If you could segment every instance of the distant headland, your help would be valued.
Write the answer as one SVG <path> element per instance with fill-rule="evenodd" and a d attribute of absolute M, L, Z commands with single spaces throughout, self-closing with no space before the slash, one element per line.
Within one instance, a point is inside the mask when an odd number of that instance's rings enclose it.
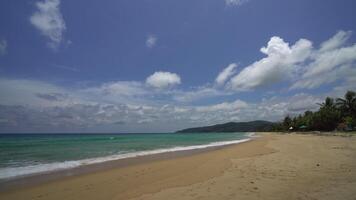
<path fill-rule="evenodd" d="M 273 126 L 275 123 L 267 121 L 257 120 L 258 121 L 242 122 L 231 122 L 209 126 L 191 128 L 180 130 L 175 133 L 192 133 L 221 132 L 253 132 L 264 131 L 268 131 L 272 130 Z"/>
<path fill-rule="evenodd" d="M 318 104 L 321 107 L 316 111 L 307 111 L 302 114 L 292 117 L 288 115 L 280 122 L 272 122 L 259 120 L 247 122 L 231 122 L 209 126 L 190 128 L 177 131 L 175 133 L 191 133 L 214 132 L 273 132 L 300 131 L 351 131 L 356 130 L 356 93 L 353 91 L 347 91 L 343 98 L 336 98 L 326 97 L 325 101 Z"/>

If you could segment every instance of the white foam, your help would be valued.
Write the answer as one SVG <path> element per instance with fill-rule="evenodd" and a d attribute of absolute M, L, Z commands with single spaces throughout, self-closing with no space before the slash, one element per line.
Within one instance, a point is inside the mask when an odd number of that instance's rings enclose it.
<path fill-rule="evenodd" d="M 242 140 L 227 141 L 210 143 L 205 145 L 181 146 L 171 148 L 151 150 L 147 151 L 142 151 L 129 153 L 119 154 L 102 157 L 85 159 L 81 160 L 60 162 L 51 163 L 34 165 L 21 167 L 4 168 L 0 168 L 0 179 L 9 179 L 17 177 L 21 177 L 30 175 L 67 169 L 78 167 L 80 166 L 93 164 L 116 160 L 141 156 L 157 154 L 161 153 L 181 151 L 198 149 L 202 149 L 210 147 L 222 146 L 226 145 L 242 143 L 251 140 L 249 139 L 240 139 Z"/>
<path fill-rule="evenodd" d="M 261 136 L 258 135 L 254 132 L 249 132 L 245 134 L 247 135 L 246 136 L 250 138 L 256 138 Z"/>

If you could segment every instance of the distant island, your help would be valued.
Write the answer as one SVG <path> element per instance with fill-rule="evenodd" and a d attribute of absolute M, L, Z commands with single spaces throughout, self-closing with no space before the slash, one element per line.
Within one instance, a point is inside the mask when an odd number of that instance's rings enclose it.
<path fill-rule="evenodd" d="M 258 121 L 242 122 L 231 122 L 209 126 L 191 128 L 180 130 L 175 133 L 200 133 L 205 132 L 203 133 L 210 132 L 251 132 L 268 131 L 272 130 L 272 129 L 275 124 L 275 123 L 267 121 L 257 120 Z"/>

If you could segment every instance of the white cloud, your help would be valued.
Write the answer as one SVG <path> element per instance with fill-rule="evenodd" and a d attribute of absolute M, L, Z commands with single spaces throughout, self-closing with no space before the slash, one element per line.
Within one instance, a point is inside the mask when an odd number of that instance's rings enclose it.
<path fill-rule="evenodd" d="M 6 54 L 7 50 L 7 41 L 5 39 L 1 39 L 3 40 L 0 40 L 0 55 L 2 55 Z"/>
<path fill-rule="evenodd" d="M 237 64 L 235 63 L 233 63 L 229 65 L 221 72 L 220 72 L 215 81 L 218 86 L 220 86 L 224 84 L 225 84 L 225 83 L 230 77 L 236 73 Z"/>
<path fill-rule="evenodd" d="M 196 107 L 196 110 L 199 112 L 210 112 L 227 111 L 233 111 L 237 109 L 247 108 L 248 104 L 246 102 L 239 100 L 237 100 L 233 102 L 225 102 L 213 105 L 207 106 L 200 106 Z"/>
<path fill-rule="evenodd" d="M 304 70 L 300 78 L 292 85 L 291 89 L 302 88 L 313 89 L 321 86 L 321 85 L 335 82 L 338 80 L 348 81 L 351 78 L 356 76 L 356 70 L 355 66 L 356 62 L 356 44 L 351 45 L 346 47 L 342 46 L 346 43 L 347 40 L 350 36 L 350 32 L 340 31 L 330 39 L 321 44 L 321 48 L 312 52 L 311 58 L 311 62 L 305 65 Z"/>
<path fill-rule="evenodd" d="M 62 41 L 64 32 L 66 30 L 66 26 L 62 15 L 60 11 L 60 0 L 43 0 L 45 1 L 40 1 L 36 3 L 36 8 L 38 9 L 30 18 L 30 22 L 40 31 L 42 35 L 46 36 L 49 40 L 48 45 L 52 48 L 57 48 Z"/>
<path fill-rule="evenodd" d="M 157 38 L 157 37 L 153 35 L 148 35 L 150 36 L 147 36 L 146 42 L 146 46 L 149 48 L 153 48 L 156 44 L 158 39 Z"/>
<path fill-rule="evenodd" d="M 323 52 L 336 49 L 345 44 L 345 43 L 351 36 L 352 32 L 350 31 L 339 31 L 338 33 L 333 36 L 333 37 L 326 41 L 321 44 L 320 52 Z"/>
<path fill-rule="evenodd" d="M 177 74 L 169 72 L 165 72 L 159 71 L 160 72 L 156 72 L 148 77 L 146 80 L 146 83 L 150 86 L 158 89 L 162 89 L 170 87 L 177 85 L 181 83 L 181 78 Z"/>
<path fill-rule="evenodd" d="M 291 89 L 312 89 L 317 88 L 324 84 L 330 84 L 335 82 L 338 80 L 342 80 L 347 83 L 350 78 L 356 76 L 356 68 L 351 65 L 343 65 L 324 73 L 316 75 L 301 79 L 294 83 L 291 87 Z"/>
<path fill-rule="evenodd" d="M 352 76 L 354 77 L 349 77 L 347 80 L 347 81 L 340 85 L 335 86 L 331 92 L 332 93 L 328 96 L 339 97 L 343 96 L 346 92 L 351 90 L 352 91 L 356 91 L 356 75 Z"/>
<path fill-rule="evenodd" d="M 287 107 L 288 111 L 293 112 L 303 112 L 307 110 L 316 110 L 319 106 L 316 104 L 323 101 L 323 98 L 318 97 L 310 95 L 304 93 L 300 93 L 293 96 L 286 100 L 287 104 Z"/>
<path fill-rule="evenodd" d="M 114 103 L 114 104 L 121 103 L 135 103 L 142 104 L 150 102 L 154 93 L 153 91 L 150 91 L 148 87 L 146 87 L 144 83 L 136 81 L 118 81 L 114 82 L 107 82 L 102 84 L 98 86 L 90 87 L 83 88 L 76 91 L 77 94 L 82 96 L 91 101 L 97 102 Z"/>
<path fill-rule="evenodd" d="M 104 93 L 102 94 L 116 95 L 131 96 L 135 96 L 147 94 L 147 93 L 144 89 L 142 84 L 140 82 L 130 81 L 116 81 L 118 82 L 104 83 L 100 88 L 100 90 Z"/>
<path fill-rule="evenodd" d="M 301 39 L 291 46 L 281 38 L 276 36 L 271 38 L 266 47 L 263 47 L 259 50 L 267 56 L 242 69 L 243 70 L 231 78 L 226 85 L 226 88 L 236 91 L 247 91 L 285 81 L 294 82 L 289 89 L 311 89 L 319 87 L 325 84 L 333 83 L 339 80 L 346 83 L 352 77 L 356 76 L 356 71 L 355 67 L 356 61 L 356 44 L 349 46 L 344 46 L 351 35 L 351 31 L 340 31 L 332 37 L 321 44 L 319 49 L 313 49 L 311 40 Z M 221 84 L 227 81 L 226 74 L 234 73 L 226 69 L 227 72 L 219 74 L 221 81 L 215 80 Z"/>
<path fill-rule="evenodd" d="M 228 6 L 241 6 L 243 4 L 248 2 L 249 1 L 251 0 L 225 0 L 225 4 Z"/>
<path fill-rule="evenodd" d="M 270 39 L 266 47 L 262 47 L 260 51 L 268 56 L 246 67 L 238 74 L 232 78 L 228 83 L 227 87 L 232 90 L 239 91 L 249 90 L 263 86 L 267 86 L 287 79 L 292 77 L 293 73 L 297 70 L 296 66 L 300 63 L 306 60 L 309 56 L 312 48 L 312 44 L 309 40 L 303 39 L 298 40 L 293 46 L 289 46 L 289 43 L 287 43 L 280 37 L 275 36 Z"/>
<path fill-rule="evenodd" d="M 283 97 L 275 96 L 268 99 L 264 99 L 260 102 L 249 104 L 248 108 L 241 112 L 244 113 L 243 118 L 245 121 L 246 119 L 251 120 L 260 119 L 270 121 L 279 121 L 283 119 L 286 115 L 295 116 L 299 114 L 303 113 L 308 110 L 312 110 L 313 111 L 318 108 L 317 102 L 318 103 L 322 102 L 325 96 L 320 96 L 303 93 L 299 93 L 292 96 L 287 97 Z"/>
<path fill-rule="evenodd" d="M 231 95 L 232 93 L 225 91 L 221 91 L 214 88 L 208 87 L 206 87 L 202 86 L 204 87 L 199 87 L 190 91 L 175 91 L 175 93 L 173 97 L 173 99 L 179 102 L 192 102 L 197 101 L 203 99 L 210 98 L 214 97 L 221 96 Z"/>
<path fill-rule="evenodd" d="M 318 51 L 315 57 L 315 60 L 307 66 L 307 71 L 303 74 L 303 78 L 306 78 L 322 74 L 322 73 L 329 72 L 334 69 L 340 66 L 341 65 L 350 64 L 356 60 L 356 45 L 353 45 L 353 46 L 342 48 L 337 49 L 320 53 Z"/>

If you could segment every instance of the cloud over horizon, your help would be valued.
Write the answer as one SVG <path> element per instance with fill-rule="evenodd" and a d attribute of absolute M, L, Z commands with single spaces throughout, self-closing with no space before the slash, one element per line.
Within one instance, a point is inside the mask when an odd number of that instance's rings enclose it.
<path fill-rule="evenodd" d="M 277 121 L 288 114 L 295 115 L 308 110 L 313 110 L 317 108 L 317 102 L 321 102 L 324 96 L 318 96 L 302 93 L 282 98 L 276 96 L 256 102 L 249 102 L 236 98 L 231 101 L 224 100 L 217 103 L 210 103 L 203 105 L 180 105 L 180 101 L 173 99 L 174 95 L 184 95 L 190 91 L 171 92 L 168 97 L 167 101 L 157 101 L 155 95 L 168 95 L 163 91 L 157 91 L 146 88 L 144 84 L 139 82 L 111 82 L 92 87 L 78 88 L 66 88 L 45 82 L 26 80 L 20 80 L 0 79 L 2 95 L 0 99 L 0 118 L 1 124 L 0 131 L 5 132 L 10 130 L 23 132 L 26 128 L 31 131 L 41 131 L 45 132 L 50 130 L 77 131 L 90 130 L 94 131 L 103 126 L 115 127 L 127 132 L 148 131 L 147 126 L 155 126 L 160 125 L 156 131 L 172 131 L 190 126 L 208 125 L 230 121 L 246 121 L 258 119 L 273 121 Z M 17 98 L 17 101 L 10 101 Z"/>

